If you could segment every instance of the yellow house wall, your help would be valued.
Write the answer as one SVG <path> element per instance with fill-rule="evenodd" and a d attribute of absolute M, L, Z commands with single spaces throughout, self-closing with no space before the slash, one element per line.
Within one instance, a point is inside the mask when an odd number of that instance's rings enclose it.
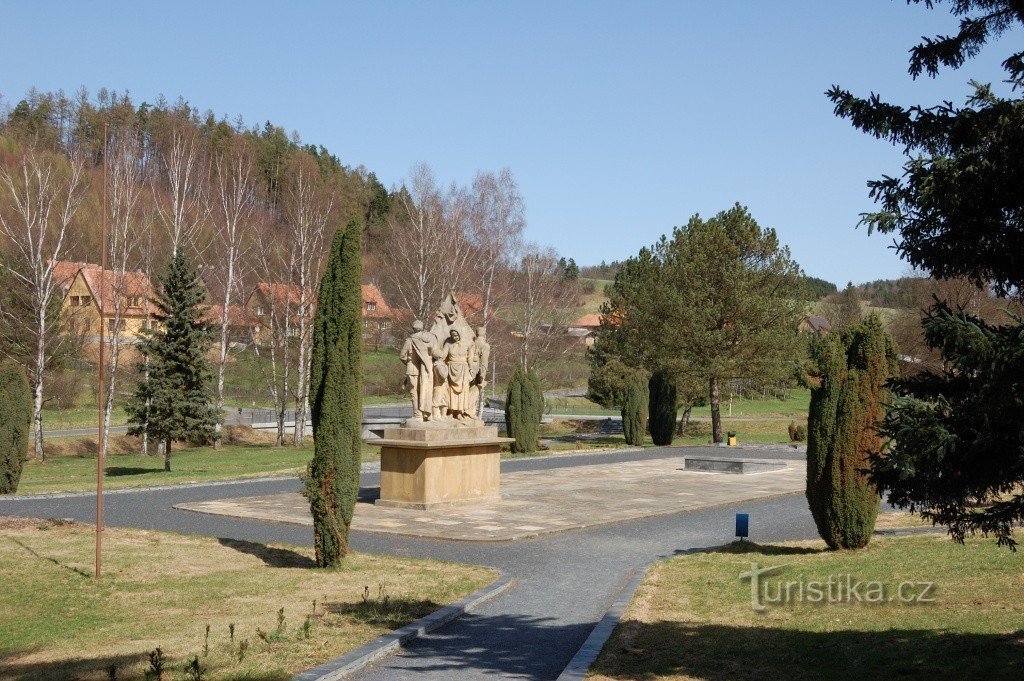
<path fill-rule="evenodd" d="M 73 321 L 80 333 L 83 325 L 87 324 L 85 336 L 96 336 L 99 332 L 99 323 L 100 315 L 97 303 L 83 276 L 79 273 L 73 281 L 63 302 L 63 311 L 69 321 Z M 138 335 L 142 328 L 145 321 L 145 316 L 134 312 L 124 316 L 122 322 L 122 338 L 132 338 Z M 86 305 L 72 305 L 72 298 L 88 296 L 90 302 Z"/>

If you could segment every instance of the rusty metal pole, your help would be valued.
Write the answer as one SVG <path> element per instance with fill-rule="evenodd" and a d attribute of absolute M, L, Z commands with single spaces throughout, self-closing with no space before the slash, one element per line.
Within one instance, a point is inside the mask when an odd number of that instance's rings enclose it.
<path fill-rule="evenodd" d="M 102 573 L 101 564 L 103 523 L 103 485 L 105 442 L 104 425 L 104 367 L 105 355 L 104 351 L 105 337 L 103 310 L 106 288 L 107 216 L 108 189 L 107 184 L 108 154 L 108 123 L 104 123 L 103 150 L 103 175 L 101 225 L 100 280 L 97 304 L 99 320 L 98 377 L 98 444 L 95 546 L 95 578 L 99 579 Z"/>

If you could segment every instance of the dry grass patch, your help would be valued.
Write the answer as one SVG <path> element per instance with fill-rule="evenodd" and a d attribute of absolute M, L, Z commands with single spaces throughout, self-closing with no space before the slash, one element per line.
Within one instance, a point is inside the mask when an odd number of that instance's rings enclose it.
<path fill-rule="evenodd" d="M 311 549 L 115 528 L 105 530 L 104 578 L 98 582 L 92 578 L 93 527 L 54 521 L 5 519 L 0 526 L 0 573 L 6 576 L 0 606 L 7 615 L 0 624 L 0 679 L 108 679 L 112 665 L 117 667 L 116 679 L 142 679 L 150 665 L 149 654 L 159 646 L 166 661 L 167 678 L 183 677 L 185 664 L 196 655 L 208 679 L 282 679 L 341 654 L 492 582 L 496 575 L 493 570 L 462 565 L 359 554 L 351 556 L 341 570 L 315 569 Z"/>
<path fill-rule="evenodd" d="M 825 550 L 823 542 L 800 542 L 771 546 L 737 542 L 717 552 L 681 556 L 653 566 L 588 677 L 601 680 L 766 679 L 865 679 L 888 678 L 957 679 L 967 678 L 1016 679 L 1024 677 L 1024 555 L 996 547 L 994 540 L 970 540 L 962 546 L 941 535 L 877 538 L 865 549 L 853 552 Z M 769 594 L 776 594 L 780 583 L 821 581 L 850 575 L 854 583 L 881 582 L 887 600 L 876 603 L 837 598 L 832 602 L 813 602 L 793 596 L 789 602 L 769 604 L 763 613 L 752 608 L 750 581 L 738 577 L 754 563 L 762 567 L 785 566 L 778 574 L 765 578 Z M 900 602 L 899 584 L 934 582 L 928 595 L 934 602 Z M 919 585 L 905 592 L 915 598 L 925 593 Z"/>

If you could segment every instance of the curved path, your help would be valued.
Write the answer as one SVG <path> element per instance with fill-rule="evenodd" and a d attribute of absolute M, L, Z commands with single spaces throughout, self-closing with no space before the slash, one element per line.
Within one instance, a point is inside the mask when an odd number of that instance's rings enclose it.
<path fill-rule="evenodd" d="M 681 550 L 721 544 L 731 540 L 735 512 L 751 513 L 751 539 L 761 542 L 817 536 L 803 496 L 798 494 L 627 522 L 512 542 L 454 542 L 354 532 L 351 541 L 355 550 L 480 564 L 497 568 L 516 578 L 516 588 L 357 675 L 361 679 L 552 679 L 558 676 L 632 574 L 656 559 Z M 105 496 L 106 522 L 110 525 L 158 529 L 264 543 L 311 544 L 310 528 L 186 512 L 170 508 L 177 503 L 296 491 L 300 484 L 293 478 L 217 485 L 124 492 Z M 95 519 L 93 495 L 56 498 L 0 498 L 0 515 L 73 518 L 87 523 Z M 664 448 L 630 452 L 503 460 L 502 472 L 570 467 L 601 463 L 682 456 L 683 448 Z M 802 452 L 740 450 L 729 455 L 748 457 L 802 458 Z M 368 470 L 360 478 L 364 488 L 379 485 L 379 474 Z M 706 449 L 700 453 L 724 454 L 721 450 Z M 690 454 L 703 448 L 685 448 Z"/>

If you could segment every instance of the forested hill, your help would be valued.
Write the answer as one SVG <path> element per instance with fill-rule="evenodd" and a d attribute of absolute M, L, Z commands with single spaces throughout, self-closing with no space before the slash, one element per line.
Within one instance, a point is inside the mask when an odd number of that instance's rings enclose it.
<path fill-rule="evenodd" d="M 150 213 L 157 222 L 162 205 L 174 201 L 171 175 L 177 170 L 181 180 L 188 180 L 196 192 L 195 209 L 212 219 L 210 206 L 202 206 L 199 195 L 210 192 L 201 184 L 216 172 L 216 157 L 239 145 L 254 162 L 262 222 L 280 223 L 295 189 L 293 179 L 314 170 L 318 176 L 316 190 L 329 193 L 332 211 L 339 220 L 358 213 L 367 224 L 367 253 L 380 251 L 374 239 L 390 205 L 388 190 L 364 167 L 345 164 L 337 154 L 321 145 L 302 143 L 298 135 L 270 122 L 247 127 L 239 117 L 232 121 L 198 110 L 181 97 L 171 104 L 161 96 L 155 102 L 135 101 L 131 95 L 102 89 L 93 98 L 83 89 L 71 98 L 63 92 L 39 92 L 33 89 L 20 100 L 7 99 L 7 109 L 0 111 L 0 154 L 8 165 L 24 148 L 31 147 L 83 160 L 88 179 L 88 197 L 77 214 L 74 243 L 69 244 L 64 259 L 88 261 L 100 250 L 98 213 L 105 124 L 109 144 L 131 140 L 140 178 L 151 190 L 139 212 Z M 158 238 L 153 259 L 159 263 L 167 244 Z M 166 160 L 180 151 L 178 168 L 170 169 Z"/>

